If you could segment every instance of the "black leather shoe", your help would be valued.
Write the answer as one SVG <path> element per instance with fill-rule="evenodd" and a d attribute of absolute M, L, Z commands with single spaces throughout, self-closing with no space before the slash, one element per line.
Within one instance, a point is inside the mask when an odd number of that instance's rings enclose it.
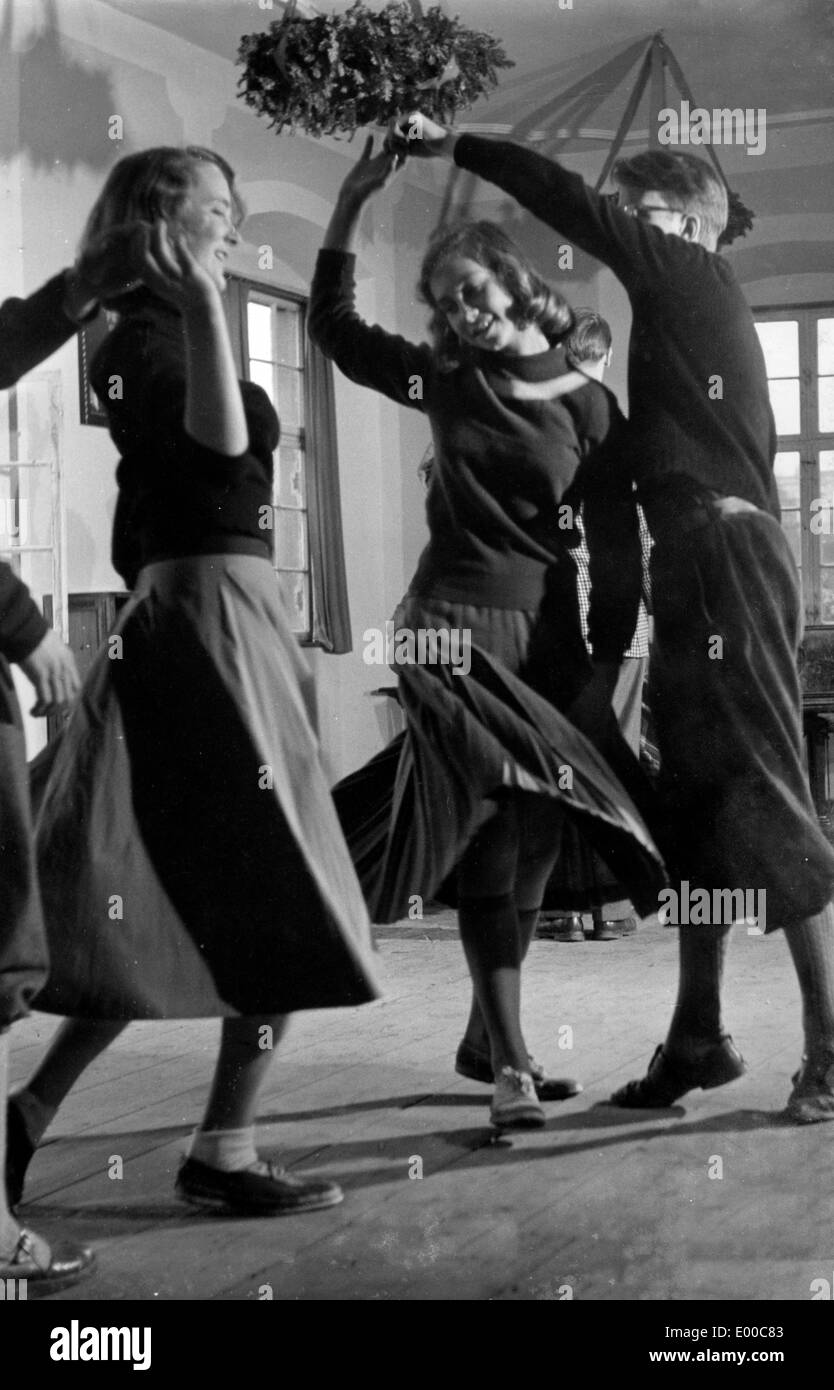
<path fill-rule="evenodd" d="M 335 1206 L 343 1201 L 344 1194 L 338 1185 L 328 1180 L 292 1176 L 277 1165 L 270 1163 L 266 1174 L 248 1170 L 229 1172 L 217 1169 L 192 1158 L 185 1158 L 180 1168 L 175 1189 L 178 1196 L 193 1205 L 236 1214 L 279 1215 L 311 1211 Z"/>
<path fill-rule="evenodd" d="M 578 914 L 553 914 L 541 913 L 536 930 L 536 938 L 565 942 L 579 942 L 585 940 L 582 916 Z"/>
<path fill-rule="evenodd" d="M 580 1093 L 583 1089 L 581 1083 L 569 1078 L 551 1078 L 546 1076 L 542 1065 L 530 1056 L 529 1060 L 530 1068 L 538 1100 L 553 1101 L 568 1099 Z M 494 1075 L 490 1058 L 474 1049 L 463 1040 L 458 1047 L 455 1062 L 455 1071 L 468 1079 L 490 1085 L 494 1084 Z"/>
<path fill-rule="evenodd" d="M 786 1117 L 796 1123 L 807 1124 L 834 1120 L 834 1056 L 829 1050 L 819 1056 L 811 1058 L 803 1056 L 801 1068 L 793 1077 L 793 1090 L 786 1106 Z"/>
<path fill-rule="evenodd" d="M 662 1044 L 658 1046 L 651 1060 L 646 1077 L 631 1081 L 611 1095 L 610 1104 L 626 1108 L 668 1108 L 689 1091 L 696 1088 L 711 1089 L 725 1084 L 741 1076 L 747 1069 L 744 1060 L 728 1034 L 712 1045 L 694 1060 L 667 1055 Z"/>
<path fill-rule="evenodd" d="M 636 920 L 632 917 L 623 919 L 594 921 L 591 939 L 601 941 L 610 941 L 635 934 L 637 930 Z"/>
<path fill-rule="evenodd" d="M 22 1113 L 14 1098 L 10 1097 L 7 1106 L 7 1137 L 5 1167 L 5 1177 L 7 1197 L 10 1209 L 14 1210 L 21 1201 L 26 1172 L 36 1149 L 29 1136 Z"/>
<path fill-rule="evenodd" d="M 91 1273 L 96 1267 L 96 1256 L 90 1249 L 67 1242 L 51 1248 L 48 1267 L 41 1264 L 36 1253 L 31 1231 L 21 1227 L 18 1242 L 10 1259 L 0 1262 L 0 1282 L 4 1283 L 7 1300 L 9 1296 L 9 1280 L 12 1285 L 25 1282 L 26 1289 L 17 1291 L 17 1297 L 33 1298 L 42 1297 L 69 1286 Z"/>

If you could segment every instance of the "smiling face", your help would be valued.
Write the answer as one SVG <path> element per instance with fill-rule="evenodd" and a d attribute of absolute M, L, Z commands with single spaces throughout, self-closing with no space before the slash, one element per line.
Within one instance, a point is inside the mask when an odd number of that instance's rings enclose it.
<path fill-rule="evenodd" d="M 546 350 L 549 344 L 536 324 L 520 325 L 514 321 L 513 299 L 493 273 L 481 263 L 460 255 L 452 255 L 438 266 L 430 281 L 431 296 L 437 309 L 444 315 L 451 329 L 464 344 L 490 352 L 503 352 L 512 355 L 525 355 Z"/>
<path fill-rule="evenodd" d="M 229 252 L 240 240 L 234 219 L 235 212 L 230 187 L 220 167 L 206 161 L 195 164 L 189 189 L 172 223 L 171 231 L 184 232 L 188 248 L 201 266 L 211 275 L 221 292 L 226 289 L 224 271 Z"/>

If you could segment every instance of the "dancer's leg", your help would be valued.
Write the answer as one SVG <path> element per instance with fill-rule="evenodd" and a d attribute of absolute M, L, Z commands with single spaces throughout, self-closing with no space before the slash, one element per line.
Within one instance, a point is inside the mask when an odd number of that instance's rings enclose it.
<path fill-rule="evenodd" d="M 288 1174 L 274 1164 L 260 1160 L 255 1146 L 254 1129 L 259 1097 L 272 1062 L 274 1047 L 286 1030 L 287 1018 L 281 1015 L 266 1015 L 224 1020 L 219 1054 L 209 1100 L 201 1127 L 194 1133 L 187 1158 L 181 1166 L 177 1181 L 177 1194 L 196 1205 L 243 1214 L 283 1214 L 326 1208 L 341 1202 L 344 1196 L 338 1185 L 327 1179 Z"/>
<path fill-rule="evenodd" d="M 703 924 L 679 927 L 679 985 L 676 1005 L 665 1045 L 668 1055 L 688 1057 L 700 1050 L 707 1044 L 717 1042 L 723 1035 L 720 994 L 731 926 Z"/>
<path fill-rule="evenodd" d="M 505 1065 L 524 1072 L 528 1067 L 528 1059 L 520 1028 L 520 965 L 519 926 L 513 893 L 518 857 L 518 815 L 514 804 L 506 801 L 482 829 L 460 862 L 458 876 L 460 897 L 458 914 L 461 938 L 472 978 L 475 995 L 489 1035 L 494 1070 L 498 1073 Z"/>
<path fill-rule="evenodd" d="M 525 959 L 534 936 L 544 892 L 558 856 L 563 813 L 556 805 L 535 802 L 521 807 L 518 812 L 519 845 L 513 889 L 517 915 L 519 964 Z M 474 988 L 464 1039 L 466 1045 L 479 1053 L 487 1053 L 489 1045 L 487 1032 Z"/>
<path fill-rule="evenodd" d="M 86 1069 L 119 1035 L 129 1025 L 122 1020 L 67 1019 L 62 1023 L 47 1049 L 46 1053 L 27 1083 L 15 1093 L 14 1100 L 23 1118 L 28 1135 L 33 1145 L 37 1146 L 66 1096 Z"/>
<path fill-rule="evenodd" d="M 807 1054 L 822 1053 L 834 1056 L 834 907 L 828 905 L 822 913 L 784 930 L 798 978 L 803 1002 L 803 1019 Z"/>
<path fill-rule="evenodd" d="M 10 1210 L 5 1181 L 0 1183 L 0 1279 L 25 1281 L 27 1292 L 18 1296 L 35 1297 L 72 1284 L 95 1267 L 95 1257 L 89 1249 L 65 1242 L 55 1248 L 30 1228 L 22 1229 Z M 8 1059 L 8 1030 L 0 1027 L 0 1161 L 5 1169 L 7 1139 Z M 15 1296 L 7 1291 L 6 1297 Z"/>
<path fill-rule="evenodd" d="M 10 1258 L 17 1244 L 20 1234 L 20 1228 L 10 1209 L 6 1189 L 6 1185 L 3 1181 L 0 1185 L 0 1263 Z M 0 1154 L 5 1168 L 7 1133 L 8 1054 L 9 1030 L 1 1030 L 0 1035 Z M 48 1261 L 48 1246 L 38 1237 L 41 1255 Z"/>
<path fill-rule="evenodd" d="M 682 926 L 679 930 L 680 977 L 677 1002 L 665 1044 L 656 1050 L 645 1078 L 628 1082 L 611 1096 L 612 1103 L 628 1108 L 661 1108 L 670 1105 L 695 1087 L 708 1089 L 722 1085 L 742 1075 L 746 1069 L 743 1058 L 723 1030 L 720 993 L 731 926 L 706 924 Z"/>
<path fill-rule="evenodd" d="M 286 1030 L 288 1019 L 282 1015 L 240 1017 L 223 1020 L 221 1043 L 211 1090 L 202 1126 L 204 1130 L 238 1129 L 254 1124 L 260 1091 L 272 1064 L 275 1048 Z"/>
<path fill-rule="evenodd" d="M 788 1115 L 802 1123 L 834 1119 L 834 909 L 830 904 L 823 912 L 784 930 L 797 974 L 802 998 L 805 1041 L 805 1056 L 788 1103 Z"/>
<path fill-rule="evenodd" d="M 10 1200 L 16 1204 L 22 1197 L 26 1171 L 37 1147 L 64 1099 L 83 1072 L 114 1040 L 127 1025 L 126 1021 L 68 1019 L 61 1024 L 38 1067 L 25 1085 L 17 1090 L 11 1098 L 14 1124 L 12 1135 L 7 1139 L 6 1180 Z"/>
<path fill-rule="evenodd" d="M 266 1165 L 260 1162 L 255 1145 L 255 1124 L 260 1093 L 272 1064 L 275 1046 L 286 1031 L 287 1019 L 282 1015 L 262 1015 L 223 1019 L 221 1042 L 211 1089 L 202 1123 L 192 1137 L 189 1156 L 211 1167 L 231 1172 L 247 1169 L 266 1172 Z"/>

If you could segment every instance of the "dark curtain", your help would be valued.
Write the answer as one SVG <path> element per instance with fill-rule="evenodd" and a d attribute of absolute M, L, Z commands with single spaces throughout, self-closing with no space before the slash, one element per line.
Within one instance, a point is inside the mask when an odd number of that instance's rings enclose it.
<path fill-rule="evenodd" d="M 343 543 L 335 405 L 332 365 L 305 336 L 305 446 L 307 465 L 307 492 L 311 582 L 311 642 L 334 655 L 352 651 L 351 630 Z M 230 277 L 227 288 L 226 307 L 234 355 L 241 376 L 247 376 L 247 348 L 246 308 L 248 287 L 275 293 L 275 287 Z"/>
<path fill-rule="evenodd" d="M 352 647 L 342 527 L 333 371 L 331 362 L 307 338 L 305 380 L 306 402 L 306 447 L 308 463 L 308 516 L 311 563 L 312 612 L 312 641 L 335 654 L 349 652 Z"/>

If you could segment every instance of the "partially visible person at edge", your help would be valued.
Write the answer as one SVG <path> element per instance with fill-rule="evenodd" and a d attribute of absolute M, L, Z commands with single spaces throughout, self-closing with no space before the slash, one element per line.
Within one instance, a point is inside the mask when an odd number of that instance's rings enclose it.
<path fill-rule="evenodd" d="M 0 871 L 4 908 L 0 930 L 0 1158 L 5 1172 L 7 1141 L 8 1045 L 10 1024 L 25 1016 L 47 975 L 48 957 L 35 864 L 26 750 L 20 713 L 9 663 L 18 664 L 34 688 L 37 700 L 30 713 L 38 718 L 63 711 L 78 693 L 79 680 L 74 658 L 55 631 L 49 628 L 27 588 L 7 563 L 0 563 L 0 818 L 3 826 Z M 51 279 L 28 298 L 10 298 L 0 305 L 0 389 L 9 389 L 77 333 L 80 324 L 97 314 L 100 300 L 124 288 L 145 270 L 148 226 L 116 227 L 104 237 L 92 240 L 77 264 Z M 0 1188 L 0 1285 L 25 1281 L 27 1296 L 38 1297 L 58 1291 L 92 1271 L 96 1259 L 90 1249 L 67 1241 L 54 1246 L 38 1233 L 18 1223 L 4 1182 Z"/>

